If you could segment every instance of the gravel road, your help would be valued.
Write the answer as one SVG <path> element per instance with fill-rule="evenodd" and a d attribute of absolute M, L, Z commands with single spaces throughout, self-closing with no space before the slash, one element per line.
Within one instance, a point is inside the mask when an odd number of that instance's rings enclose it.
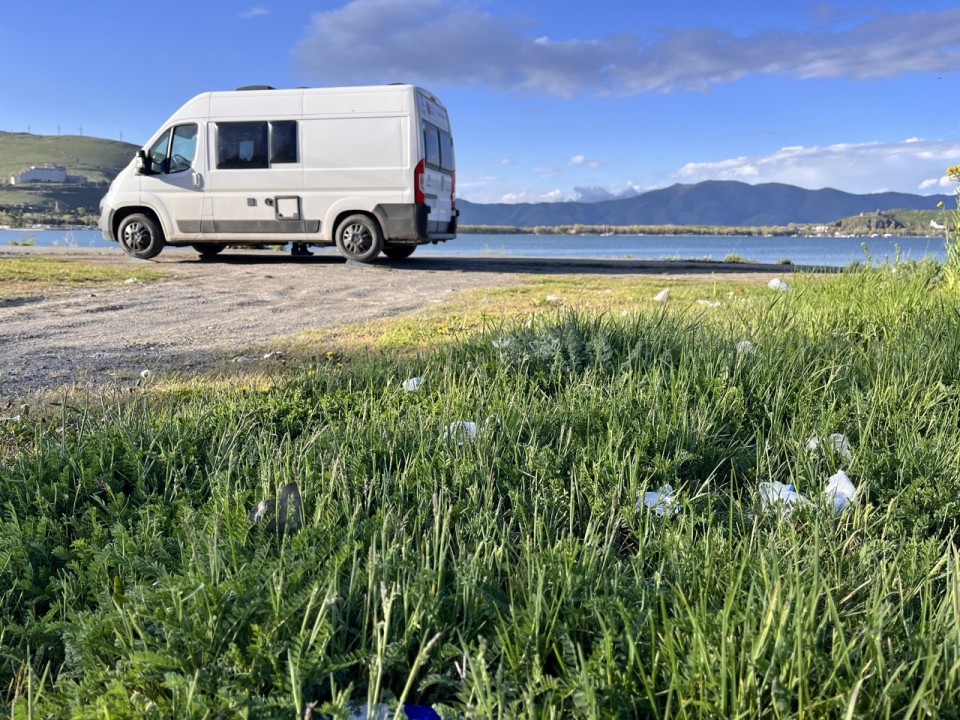
<path fill-rule="evenodd" d="M 301 331 L 407 313 L 447 299 L 460 290 L 518 283 L 531 275 L 619 275 L 658 274 L 666 277 L 729 272 L 743 275 L 744 267 L 713 263 L 612 260 L 543 260 L 505 257 L 415 256 L 405 261 L 369 264 L 345 263 L 333 254 L 319 253 L 305 259 L 273 251 L 227 251 L 213 261 L 200 261 L 193 250 L 168 248 L 153 262 L 131 260 L 115 249 L 0 247 L 0 263 L 8 257 L 46 255 L 121 266 L 133 279 L 141 269 L 158 269 L 171 276 L 159 281 L 119 283 L 0 302 L 0 415 L 21 398 L 66 387 L 88 389 L 133 384 L 141 371 L 194 373 L 212 368 L 240 354 L 261 358 L 277 338 Z M 782 273 L 783 266 L 750 266 L 751 273 Z"/>

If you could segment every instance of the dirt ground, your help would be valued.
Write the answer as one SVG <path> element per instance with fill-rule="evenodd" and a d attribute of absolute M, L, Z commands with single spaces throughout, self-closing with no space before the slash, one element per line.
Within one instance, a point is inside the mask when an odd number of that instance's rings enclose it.
<path fill-rule="evenodd" d="M 143 372 L 192 374 L 214 368 L 236 357 L 261 362 L 281 337 L 303 331 L 412 312 L 434 303 L 441 303 L 459 291 L 518 283 L 532 275 L 627 275 L 652 274 L 668 278 L 722 273 L 731 277 L 784 272 L 783 266 L 744 266 L 702 262 L 570 259 L 548 260 L 505 257 L 417 256 L 398 262 L 381 261 L 368 265 L 346 263 L 327 251 L 302 259 L 271 250 L 228 250 L 213 261 L 201 261 L 192 249 L 167 248 L 152 263 L 128 259 L 117 249 L 0 247 L 0 258 L 46 255 L 121 266 L 133 279 L 142 268 L 160 270 L 171 275 L 168 279 L 84 288 L 0 301 L 0 416 L 23 398 L 64 388 L 87 389 L 131 386 Z"/>

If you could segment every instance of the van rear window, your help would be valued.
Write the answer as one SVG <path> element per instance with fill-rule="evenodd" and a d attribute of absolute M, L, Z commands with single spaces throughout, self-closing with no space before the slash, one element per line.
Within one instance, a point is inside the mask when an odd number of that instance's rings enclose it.
<path fill-rule="evenodd" d="M 439 130 L 440 150 L 440 163 L 442 170 L 449 172 L 454 172 L 455 166 L 452 135 L 444 130 Z"/>
<path fill-rule="evenodd" d="M 428 122 L 424 122 L 424 148 L 426 165 L 452 173 L 455 167 L 453 149 L 453 142 L 450 133 Z"/>
<path fill-rule="evenodd" d="M 297 135 L 297 123 L 293 121 L 226 122 L 217 124 L 217 169 L 266 168 L 273 164 L 293 163 L 298 161 Z"/>
<path fill-rule="evenodd" d="M 424 154 L 426 165 L 439 168 L 441 164 L 439 129 L 435 126 L 429 123 L 424 123 L 424 128 L 423 132 L 424 140 Z"/>

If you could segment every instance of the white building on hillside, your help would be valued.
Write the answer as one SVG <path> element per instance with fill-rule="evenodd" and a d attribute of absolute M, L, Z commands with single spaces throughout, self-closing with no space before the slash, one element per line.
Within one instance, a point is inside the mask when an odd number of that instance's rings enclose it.
<path fill-rule="evenodd" d="M 34 166 L 10 177 L 10 185 L 41 182 L 58 183 L 75 183 L 80 184 L 85 183 L 87 178 L 84 176 L 76 176 L 68 175 L 65 167 L 53 164 L 48 164 L 41 166 Z"/>

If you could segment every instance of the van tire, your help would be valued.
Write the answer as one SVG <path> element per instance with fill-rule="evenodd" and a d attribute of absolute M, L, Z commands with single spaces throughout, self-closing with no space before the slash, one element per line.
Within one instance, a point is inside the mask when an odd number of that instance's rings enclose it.
<path fill-rule="evenodd" d="M 212 258 L 224 250 L 225 246 L 221 244 L 213 243 L 196 243 L 191 246 L 200 254 L 203 259 Z"/>
<path fill-rule="evenodd" d="M 405 259 L 412 255 L 416 249 L 416 245 L 388 245 L 384 247 L 383 252 L 386 257 L 391 260 L 400 260 Z"/>
<path fill-rule="evenodd" d="M 336 231 L 335 240 L 338 251 L 348 260 L 364 263 L 369 262 L 378 256 L 383 248 L 383 237 L 378 223 L 367 215 L 355 214 L 347 217 L 339 224 Z"/>
<path fill-rule="evenodd" d="M 130 215 L 123 219 L 119 226 L 117 234 L 120 244 L 126 254 L 136 258 L 146 260 L 151 259 L 159 254 L 165 245 L 165 240 L 162 232 L 155 221 L 145 214 L 136 213 Z"/>

